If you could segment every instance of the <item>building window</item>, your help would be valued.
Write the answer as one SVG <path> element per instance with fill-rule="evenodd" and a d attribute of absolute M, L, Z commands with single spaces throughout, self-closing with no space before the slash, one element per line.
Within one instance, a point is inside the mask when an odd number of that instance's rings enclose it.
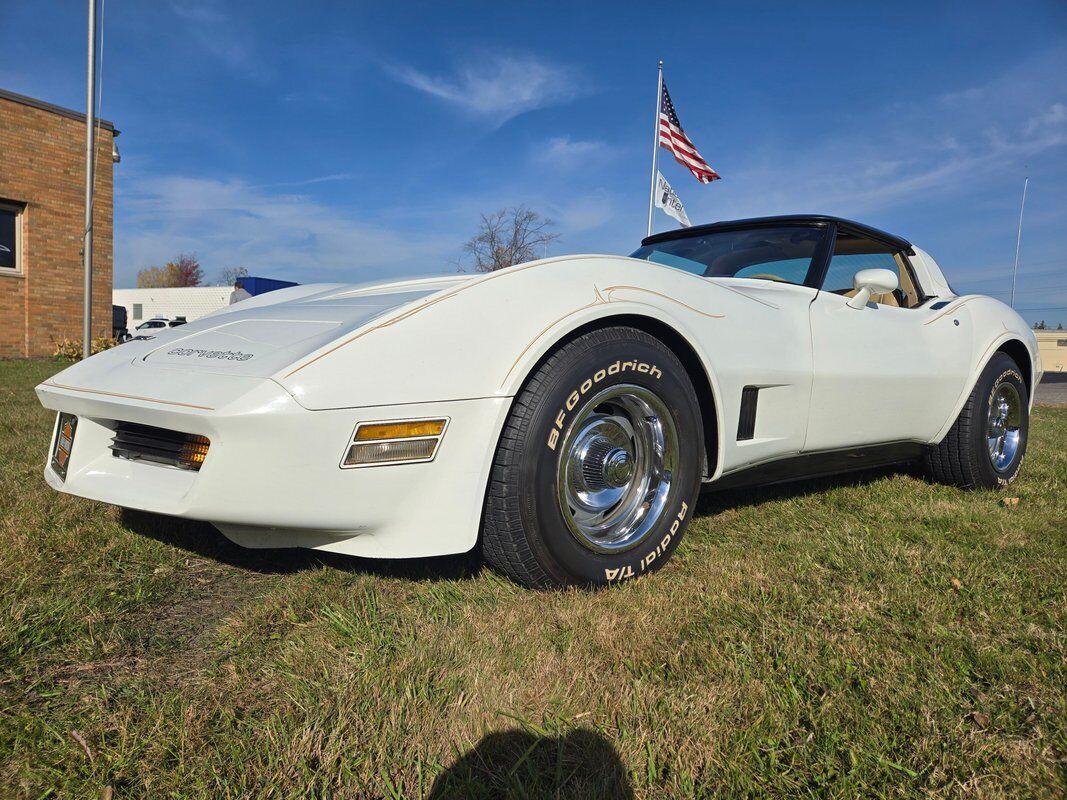
<path fill-rule="evenodd" d="M 143 315 L 143 308 L 142 304 L 136 304 L 136 303 L 132 305 L 132 314 L 133 320 L 141 320 Z"/>
<path fill-rule="evenodd" d="M 22 224 L 23 206 L 0 202 L 0 272 L 9 273 L 20 273 L 22 268 L 21 264 Z"/>

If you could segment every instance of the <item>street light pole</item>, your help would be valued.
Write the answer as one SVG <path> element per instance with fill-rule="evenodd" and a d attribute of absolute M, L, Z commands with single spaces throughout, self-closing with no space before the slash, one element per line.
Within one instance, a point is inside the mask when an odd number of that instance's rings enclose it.
<path fill-rule="evenodd" d="M 83 330 L 83 358 L 88 358 L 91 354 L 92 320 L 92 262 L 93 228 L 94 158 L 95 150 L 95 104 L 97 69 L 96 46 L 97 22 L 97 0 L 88 0 L 88 51 L 86 129 L 86 155 L 85 220 L 83 250 L 84 287 Z"/>
<path fill-rule="evenodd" d="M 1013 269 L 1010 305 L 1014 310 L 1014 305 L 1016 285 L 1016 281 L 1021 243 L 1021 232 L 1029 179 L 1027 175 L 1024 180 L 1024 185 L 1017 232 L 1017 242 Z"/>

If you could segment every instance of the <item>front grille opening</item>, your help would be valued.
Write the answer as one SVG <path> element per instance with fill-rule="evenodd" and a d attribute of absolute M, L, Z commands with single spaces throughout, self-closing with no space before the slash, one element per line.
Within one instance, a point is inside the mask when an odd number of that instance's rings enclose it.
<path fill-rule="evenodd" d="M 109 446 L 114 457 L 140 461 L 146 461 L 189 470 L 198 471 L 206 458 L 211 443 L 207 437 L 134 423 L 118 422 L 115 428 L 115 434 Z"/>

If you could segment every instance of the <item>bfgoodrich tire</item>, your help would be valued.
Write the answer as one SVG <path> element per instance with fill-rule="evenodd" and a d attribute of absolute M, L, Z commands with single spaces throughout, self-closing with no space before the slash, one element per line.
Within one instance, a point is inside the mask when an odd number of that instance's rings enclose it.
<path fill-rule="evenodd" d="M 483 552 L 488 564 L 526 586 L 541 588 L 575 585 L 600 585 L 635 577 L 661 567 L 674 551 L 693 513 L 700 486 L 704 443 L 700 408 L 689 377 L 678 358 L 661 342 L 643 331 L 628 327 L 611 327 L 588 332 L 555 351 L 533 374 L 515 400 L 498 445 L 491 473 L 483 522 Z"/>
<path fill-rule="evenodd" d="M 932 480 L 968 489 L 995 489 L 1005 487 L 1017 477 L 1024 459 L 1028 438 L 1029 416 L 1029 399 L 1025 381 L 1017 363 L 1004 353 L 997 353 L 985 367 L 955 423 L 940 444 L 929 449 L 925 458 L 927 473 Z"/>

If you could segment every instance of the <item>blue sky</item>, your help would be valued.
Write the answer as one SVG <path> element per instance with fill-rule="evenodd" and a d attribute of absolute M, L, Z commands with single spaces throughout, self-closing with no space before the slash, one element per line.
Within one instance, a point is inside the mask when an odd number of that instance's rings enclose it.
<path fill-rule="evenodd" d="M 774 213 L 821 212 L 853 217 L 904 235 L 934 254 L 958 289 L 1007 297 L 1023 176 L 1030 175 L 1017 301 L 1027 318 L 1067 322 L 1067 6 L 1063 2 L 967 3 L 703 3 L 683 4 L 250 2 L 104 0 L 103 115 L 117 124 L 123 160 L 116 168 L 115 285 L 130 286 L 138 269 L 196 250 L 210 278 L 229 265 L 301 281 L 349 281 L 454 271 L 481 212 L 524 202 L 557 221 L 561 237 L 552 252 L 630 252 L 644 233 L 657 58 L 666 60 L 666 77 L 686 131 L 724 179 L 703 187 L 668 157 L 660 162 L 695 222 Z M 18 3 L 0 0 L 0 86 L 71 107 L 84 106 L 85 1 Z M 660 230 L 672 222 L 658 213 Z"/>

